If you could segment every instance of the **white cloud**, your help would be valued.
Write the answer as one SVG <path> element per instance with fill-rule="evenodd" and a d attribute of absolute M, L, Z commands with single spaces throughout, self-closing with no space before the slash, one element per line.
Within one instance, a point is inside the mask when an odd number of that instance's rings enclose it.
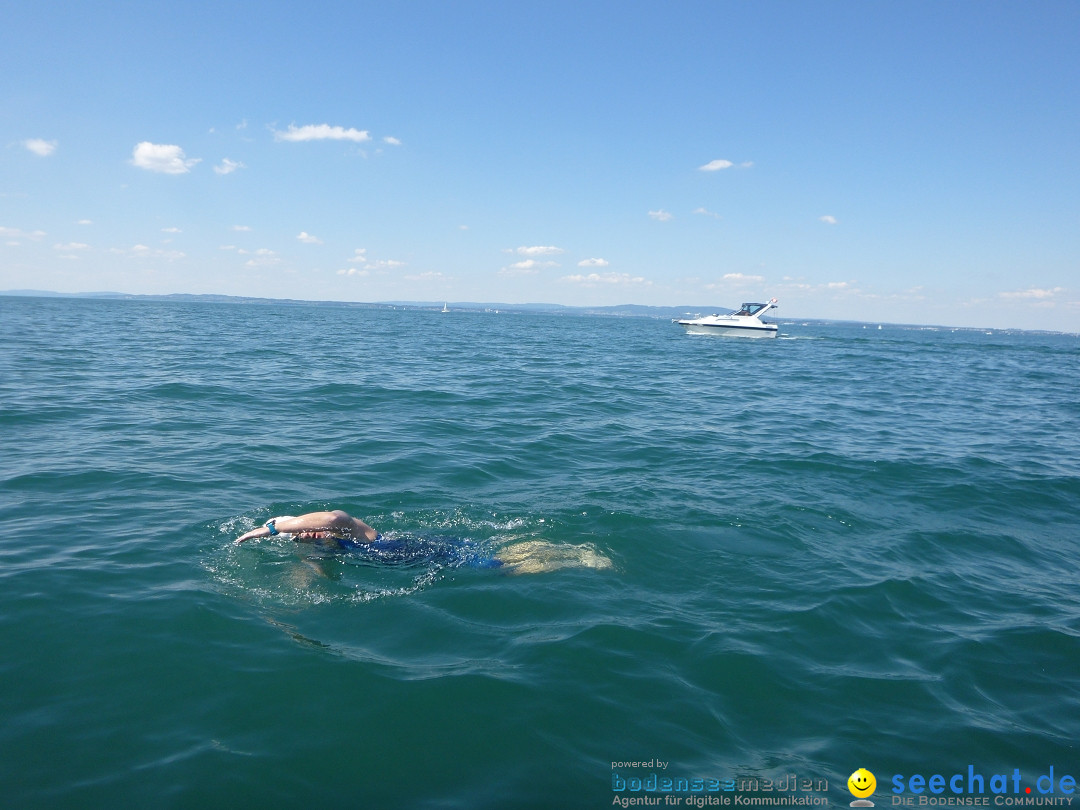
<path fill-rule="evenodd" d="M 318 140 L 347 140 L 359 143 L 365 142 L 371 139 L 368 131 L 361 131 L 354 128 L 345 129 L 339 126 L 331 126 L 326 124 L 308 125 L 300 127 L 291 124 L 286 131 L 274 131 L 275 141 L 300 142 Z"/>
<path fill-rule="evenodd" d="M 516 252 L 521 255 L 531 256 L 550 255 L 556 255 L 565 252 L 562 248 L 551 246 L 521 246 L 516 249 Z"/>
<path fill-rule="evenodd" d="M 301 232 L 296 238 L 300 241 L 306 244 L 323 244 L 322 240 L 305 232 Z"/>
<path fill-rule="evenodd" d="M 703 207 L 699 207 L 693 211 L 694 214 L 703 215 L 715 218 L 716 219 L 722 219 L 721 215 L 717 213 L 710 211 Z"/>
<path fill-rule="evenodd" d="M 362 269 L 353 267 L 355 268 L 350 268 L 338 270 L 336 274 L 352 277 L 366 277 L 370 275 L 370 271 L 366 269 Z"/>
<path fill-rule="evenodd" d="M 580 261 L 577 266 L 582 267 L 605 267 L 609 266 L 609 262 L 602 258 L 591 258 Z"/>
<path fill-rule="evenodd" d="M 253 229 L 251 227 L 242 225 L 235 225 L 231 227 L 233 231 L 242 232 L 249 232 Z"/>
<path fill-rule="evenodd" d="M 260 248 L 255 251 L 255 257 L 245 262 L 245 266 L 254 268 L 272 266 L 280 263 L 281 259 L 277 255 L 275 251 L 265 248 Z"/>
<path fill-rule="evenodd" d="M 721 159 L 717 159 L 699 167 L 699 171 L 709 171 L 709 172 L 727 169 L 734 165 L 731 161 Z"/>
<path fill-rule="evenodd" d="M 436 281 L 443 280 L 447 278 L 443 273 L 436 271 L 428 271 L 417 275 L 405 276 L 404 278 L 409 281 Z"/>
<path fill-rule="evenodd" d="M 594 273 L 586 275 L 579 274 L 562 277 L 561 281 L 578 284 L 589 287 L 593 287 L 601 285 L 634 285 L 643 284 L 647 286 L 652 285 L 644 277 L 634 276 L 624 273 Z"/>
<path fill-rule="evenodd" d="M 39 230 L 31 232 L 26 232 L 16 228 L 11 228 L 0 226 L 0 237 L 11 239 L 21 239 L 25 238 L 37 241 L 47 236 L 46 232 Z"/>
<path fill-rule="evenodd" d="M 227 158 L 223 158 L 221 165 L 214 167 L 214 172 L 220 175 L 227 175 L 241 168 L 246 168 L 245 164 Z"/>
<path fill-rule="evenodd" d="M 844 281 L 840 282 L 828 282 L 825 288 L 834 290 L 843 289 L 847 289 L 851 286 L 851 282 Z"/>
<path fill-rule="evenodd" d="M 94 224 L 91 220 L 87 219 L 82 219 L 76 222 L 76 224 L 86 226 Z"/>
<path fill-rule="evenodd" d="M 1051 289 L 1045 289 L 1031 288 L 1027 290 L 1004 292 L 998 293 L 998 297 L 1009 299 L 1030 299 L 1041 300 L 1051 298 L 1064 291 L 1064 288 L 1058 287 Z"/>
<path fill-rule="evenodd" d="M 654 211 L 649 211 L 648 216 L 660 222 L 665 222 L 673 219 L 673 215 L 662 209 Z"/>
<path fill-rule="evenodd" d="M 182 252 L 169 250 L 154 249 L 142 244 L 137 244 L 129 249 L 112 248 L 109 252 L 115 254 L 123 255 L 131 258 L 146 259 L 144 258 L 161 259 L 172 261 L 185 258 L 186 254 Z"/>
<path fill-rule="evenodd" d="M 763 282 L 765 277 L 757 275 L 748 275 L 741 273 L 729 273 L 722 276 L 723 280 L 746 282 Z"/>
<path fill-rule="evenodd" d="M 398 138 L 390 136 L 383 137 L 383 142 L 389 145 L 396 146 L 400 146 L 402 142 Z"/>
<path fill-rule="evenodd" d="M 79 253 L 90 249 L 89 244 L 74 242 L 64 244 L 54 244 L 54 249 L 58 251 L 58 258 L 69 260 L 78 260 L 81 258 Z"/>
<path fill-rule="evenodd" d="M 508 276 L 533 275 L 539 273 L 542 268 L 548 267 L 559 266 L 557 262 L 551 261 L 539 261 L 535 259 L 527 259 L 512 264 L 499 270 L 499 275 Z"/>
<path fill-rule="evenodd" d="M 354 250 L 354 256 L 346 260 L 350 263 L 363 265 L 363 271 L 378 270 L 390 270 L 402 267 L 407 266 L 407 262 L 396 260 L 392 260 L 372 259 L 367 256 L 367 248 L 358 248 Z"/>
<path fill-rule="evenodd" d="M 39 156 L 44 157 L 52 155 L 57 148 L 58 144 L 57 140 L 48 141 L 41 139 L 27 139 L 22 144 L 30 151 Z"/>
<path fill-rule="evenodd" d="M 165 227 L 167 228 L 162 228 L 162 232 L 169 233 L 182 233 L 181 229 L 177 227 Z"/>
<path fill-rule="evenodd" d="M 134 147 L 131 163 L 137 167 L 150 171 L 168 174 L 179 174 L 186 173 L 201 160 L 196 158 L 188 159 L 182 149 L 176 145 L 154 144 L 150 142 L 141 142 Z"/>
<path fill-rule="evenodd" d="M 833 216 L 829 215 L 825 215 L 818 218 L 823 223 L 830 225 L 834 225 L 838 224 L 838 220 Z"/>

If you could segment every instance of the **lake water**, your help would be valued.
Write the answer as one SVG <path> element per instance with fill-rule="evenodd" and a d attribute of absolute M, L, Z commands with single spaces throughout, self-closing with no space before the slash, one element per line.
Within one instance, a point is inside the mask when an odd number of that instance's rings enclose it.
<path fill-rule="evenodd" d="M 1062 775 L 1080 776 L 1080 337 L 1067 335 L 783 322 L 776 341 L 689 336 L 671 322 L 644 318 L 170 302 L 0 298 L 0 803 L 9 808 L 226 807 L 604 808 L 630 798 L 686 807 L 750 797 L 848 805 L 848 775 L 861 766 L 876 774 L 878 807 L 917 796 L 908 777 L 959 774 L 967 796 L 985 775 L 986 799 L 1065 797 Z M 231 540 L 273 516 L 343 508 L 400 542 L 408 552 L 386 560 L 362 551 L 330 552 L 276 537 L 236 546 Z M 524 543 L 559 562 L 540 574 L 472 564 Z M 1017 791 L 991 792 L 990 778 L 1017 770 Z M 1054 768 L 1055 794 L 1036 782 Z"/>

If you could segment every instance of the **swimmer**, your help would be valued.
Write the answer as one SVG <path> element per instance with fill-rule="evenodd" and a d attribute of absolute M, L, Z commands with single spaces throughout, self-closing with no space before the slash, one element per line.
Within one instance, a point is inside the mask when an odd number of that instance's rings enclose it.
<path fill-rule="evenodd" d="M 248 540 L 288 533 L 297 542 L 314 542 L 330 540 L 358 543 L 373 543 L 382 536 L 374 529 L 362 521 L 341 510 L 308 513 L 298 516 L 285 516 L 273 518 L 260 527 L 246 533 L 234 542 L 240 544 Z"/>
<path fill-rule="evenodd" d="M 295 541 L 346 548 L 353 544 L 380 548 L 371 544 L 383 542 L 383 536 L 369 525 L 341 510 L 335 510 L 272 518 L 261 527 L 250 531 L 235 540 L 236 545 L 252 539 L 288 534 Z M 565 568 L 611 569 L 613 565 L 609 558 L 589 544 L 576 545 L 558 544 L 540 540 L 532 540 L 514 543 L 502 548 L 492 557 L 482 561 L 477 567 L 504 567 L 508 574 L 528 574 L 550 572 Z"/>

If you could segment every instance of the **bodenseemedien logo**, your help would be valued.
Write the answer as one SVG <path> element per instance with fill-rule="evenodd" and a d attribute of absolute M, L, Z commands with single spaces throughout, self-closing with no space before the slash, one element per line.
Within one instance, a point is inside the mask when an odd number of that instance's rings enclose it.
<path fill-rule="evenodd" d="M 850 803 L 850 807 L 875 807 L 874 803 L 867 798 L 874 794 L 877 785 L 875 775 L 865 768 L 860 768 L 852 773 L 847 782 L 849 790 L 856 799 Z"/>

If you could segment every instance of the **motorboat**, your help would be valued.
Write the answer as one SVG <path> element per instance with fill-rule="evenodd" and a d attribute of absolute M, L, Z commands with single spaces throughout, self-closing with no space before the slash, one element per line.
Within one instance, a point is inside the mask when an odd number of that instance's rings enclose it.
<path fill-rule="evenodd" d="M 777 299 L 773 297 L 768 303 L 743 303 L 738 311 L 728 314 L 715 314 L 694 319 L 676 320 L 677 323 L 685 328 L 688 334 L 715 334 L 752 337 L 776 337 L 778 333 L 778 325 L 760 320 L 765 313 L 778 306 Z"/>

